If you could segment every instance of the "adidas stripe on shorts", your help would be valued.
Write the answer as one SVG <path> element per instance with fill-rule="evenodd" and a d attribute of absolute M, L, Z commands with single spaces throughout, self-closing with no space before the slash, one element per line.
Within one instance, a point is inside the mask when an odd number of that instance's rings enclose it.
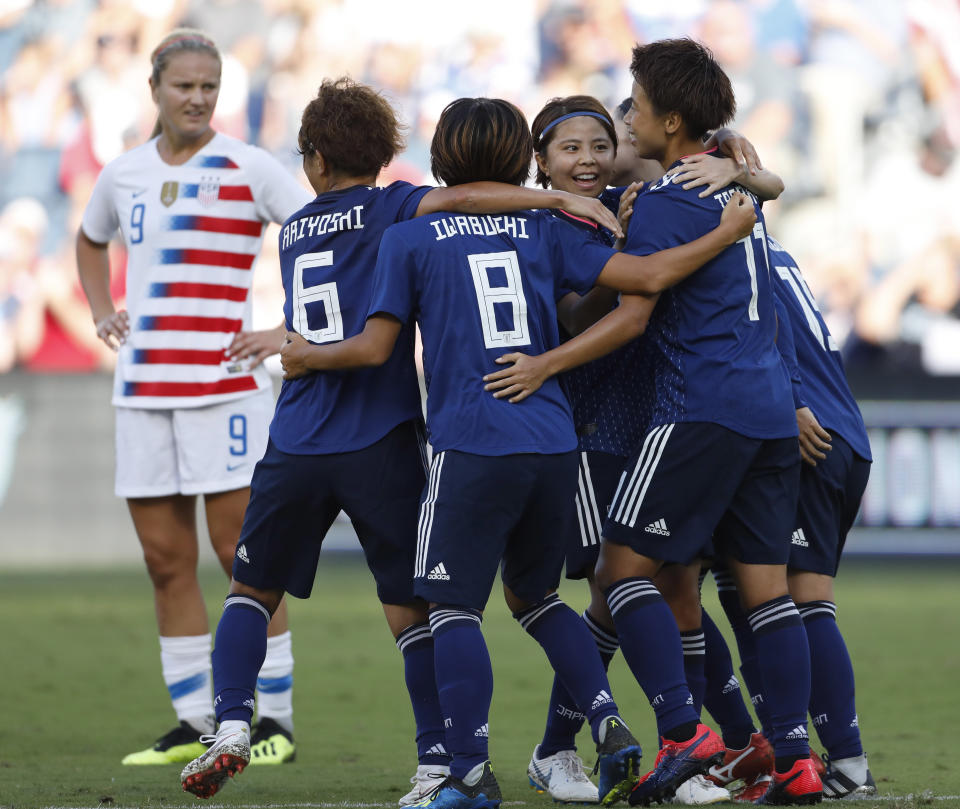
<path fill-rule="evenodd" d="M 743 562 L 759 564 L 785 564 L 788 557 L 798 488 L 800 456 L 797 438 L 753 439 L 716 424 L 704 422 L 685 422 L 655 426 L 647 433 L 637 453 L 627 461 L 602 530 L 604 539 L 631 547 L 636 552 L 653 559 L 686 564 L 709 551 L 711 536 L 716 554 L 730 554 Z"/>
<path fill-rule="evenodd" d="M 577 453 L 484 456 L 447 449 L 434 455 L 420 508 L 414 579 L 415 594 L 429 602 L 478 609 L 484 609 L 502 559 L 502 581 L 521 599 L 534 604 L 558 586 L 564 557 L 564 534 L 573 515 L 574 495 L 577 483 Z"/>

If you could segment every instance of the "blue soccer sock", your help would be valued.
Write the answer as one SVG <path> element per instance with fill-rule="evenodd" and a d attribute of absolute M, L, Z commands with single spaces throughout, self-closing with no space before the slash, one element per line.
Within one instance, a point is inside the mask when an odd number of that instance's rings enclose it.
<path fill-rule="evenodd" d="M 543 737 L 538 752 L 540 758 L 544 758 L 562 750 L 576 750 L 575 740 L 586 718 L 561 682 L 555 674 L 550 700 L 547 720 Z M 585 611 L 581 617 L 594 639 L 603 664 L 606 671 L 620 643 L 615 632 L 604 627 Z"/>
<path fill-rule="evenodd" d="M 659 736 L 678 742 L 687 741 L 686 732 L 678 733 L 676 728 L 695 729 L 698 719 L 684 674 L 682 645 L 674 616 L 651 579 L 646 577 L 624 578 L 607 589 L 605 595 L 613 617 L 624 656 L 631 670 L 655 711 Z"/>
<path fill-rule="evenodd" d="M 703 629 L 680 631 L 685 676 L 693 701 L 694 709 L 699 717 L 702 711 L 703 704 L 706 687 L 705 662 L 705 642 Z"/>
<path fill-rule="evenodd" d="M 740 671 L 750 697 L 764 736 L 770 741 L 772 734 L 768 706 L 764 699 L 762 679 L 757 659 L 756 644 L 746 613 L 742 607 L 737 589 L 731 573 L 725 569 L 713 570 L 720 602 L 729 621 L 735 637 L 741 662 Z"/>
<path fill-rule="evenodd" d="M 747 617 L 754 634 L 766 705 L 770 715 L 771 735 L 768 739 L 774 747 L 777 770 L 784 773 L 796 759 L 809 757 L 809 739 L 807 731 L 807 713 L 810 697 L 810 656 L 804 626 L 796 607 L 788 594 L 764 603 L 751 610 Z"/>
<path fill-rule="evenodd" d="M 450 765 L 450 756 L 446 749 L 443 718 L 437 691 L 435 670 L 434 645 L 429 623 L 425 622 L 412 625 L 402 630 L 396 639 L 396 644 L 403 657 L 405 680 L 415 719 L 418 763 L 422 765 Z"/>
<path fill-rule="evenodd" d="M 267 643 L 267 629 L 271 616 L 269 610 L 257 600 L 246 595 L 232 594 L 225 599 L 223 613 L 218 624 L 212 658 L 215 700 L 214 705 L 217 721 L 238 720 L 250 723 L 255 705 L 255 691 L 258 675 L 266 655 Z"/>
<path fill-rule="evenodd" d="M 855 688 L 853 667 L 843 638 L 836 621 L 836 605 L 830 601 L 812 601 L 797 605 L 807 633 L 811 664 L 811 690 L 809 711 L 821 742 L 832 760 L 858 756 L 863 752 L 855 703 Z"/>
<path fill-rule="evenodd" d="M 578 707 L 590 724 L 594 740 L 599 742 L 599 728 L 605 718 L 618 714 L 617 706 L 612 697 L 605 667 L 599 656 L 592 634 L 581 618 L 554 593 L 537 604 L 514 614 L 519 623 L 543 648 L 560 682 L 572 699 L 572 708 Z"/>
<path fill-rule="evenodd" d="M 489 710 L 493 691 L 493 676 L 488 651 L 480 628 L 481 616 L 479 611 L 456 606 L 438 605 L 430 610 L 429 616 L 434 645 L 435 672 L 439 701 L 444 719 L 446 747 L 452 758 L 450 765 L 452 776 L 462 779 L 477 765 L 488 759 Z"/>
<path fill-rule="evenodd" d="M 742 750 L 748 745 L 755 730 L 755 726 L 743 699 L 739 682 L 734 673 L 732 659 L 724 637 L 708 613 L 703 609 L 702 620 L 706 648 L 705 667 L 706 687 L 703 705 L 720 727 L 725 746 L 733 750 Z"/>

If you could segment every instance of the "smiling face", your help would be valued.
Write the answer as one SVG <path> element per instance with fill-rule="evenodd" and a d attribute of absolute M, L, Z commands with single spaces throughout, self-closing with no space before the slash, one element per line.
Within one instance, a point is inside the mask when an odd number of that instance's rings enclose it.
<path fill-rule="evenodd" d="M 612 139 L 599 120 L 590 116 L 577 116 L 557 125 L 545 151 L 536 155 L 537 162 L 541 169 L 548 177 L 552 188 L 586 196 L 598 196 L 607 186 L 614 172 L 615 150 Z"/>
<path fill-rule="evenodd" d="M 172 56 L 156 84 L 151 78 L 152 95 L 157 106 L 161 124 L 166 135 L 177 140 L 194 140 L 208 134 L 220 87 L 220 61 L 210 54 L 202 51 L 183 51 Z"/>
<path fill-rule="evenodd" d="M 629 139 L 638 157 L 652 159 L 662 162 L 667 146 L 667 132 L 665 124 L 666 116 L 657 114 L 642 87 L 634 80 L 631 96 L 632 105 L 623 118 Z"/>

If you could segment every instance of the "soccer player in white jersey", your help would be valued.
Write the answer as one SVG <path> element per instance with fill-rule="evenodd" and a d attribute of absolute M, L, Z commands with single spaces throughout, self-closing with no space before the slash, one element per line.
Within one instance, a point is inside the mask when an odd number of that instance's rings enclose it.
<path fill-rule="evenodd" d="M 249 493 L 253 467 L 264 451 L 273 404 L 272 384 L 260 361 L 280 348 L 281 330 L 250 331 L 252 273 L 267 222 L 281 222 L 310 199 L 310 194 L 267 152 L 216 132 L 210 125 L 220 86 L 221 59 L 214 43 L 199 30 L 177 29 L 164 38 L 152 54 L 151 91 L 159 112 L 155 137 L 106 165 L 97 181 L 77 235 L 77 265 L 99 338 L 119 353 L 112 401 L 116 410 L 116 495 L 126 498 L 153 585 L 164 677 L 179 724 L 149 748 L 125 756 L 123 764 L 162 764 L 189 760 L 206 750 L 199 737 L 214 731 L 210 668 L 211 640 L 203 597 L 196 576 L 197 556 L 196 495 L 203 495 L 210 540 L 222 566 L 229 573 Z M 259 723 L 254 741 L 253 763 L 279 763 L 293 759 L 292 686 L 293 658 L 285 608 L 273 619 L 269 650 L 258 680 Z M 107 245 L 119 227 L 127 250 L 127 310 L 116 310 L 110 295 Z"/>

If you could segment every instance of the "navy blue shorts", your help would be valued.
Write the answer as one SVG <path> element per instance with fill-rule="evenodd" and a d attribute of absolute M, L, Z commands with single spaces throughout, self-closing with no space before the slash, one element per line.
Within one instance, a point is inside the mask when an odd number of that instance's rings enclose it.
<path fill-rule="evenodd" d="M 251 486 L 251 495 L 234 561 L 233 576 L 238 582 L 261 589 L 280 589 L 303 599 L 311 594 L 322 541 L 341 509 L 352 521 L 375 581 L 380 602 L 390 604 L 406 604 L 414 599 L 412 574 L 414 565 L 418 504 L 425 480 L 425 448 L 421 423 L 413 421 L 402 424 L 372 445 L 359 451 L 324 455 L 299 455 L 282 453 L 270 442 L 262 460 L 256 465 Z"/>
<path fill-rule="evenodd" d="M 826 459 L 818 462 L 816 468 L 802 463 L 797 515 L 791 540 L 791 550 L 788 564 L 790 569 L 835 576 L 847 535 L 854 522 L 868 480 L 871 464 L 856 454 L 845 440 L 834 434 Z"/>
<path fill-rule="evenodd" d="M 716 555 L 730 555 L 748 564 L 787 564 L 793 520 L 796 511 L 800 458 L 797 438 L 754 440 L 714 423 L 686 422 L 657 426 L 648 432 L 638 453 L 627 462 L 602 532 L 606 540 L 629 546 L 638 553 L 657 560 L 687 564 L 710 551 L 711 536 Z"/>
<path fill-rule="evenodd" d="M 434 456 L 421 506 L 414 585 L 416 595 L 434 603 L 481 609 L 485 606 L 502 560 L 502 580 L 518 598 L 534 604 L 558 586 L 564 557 L 563 532 L 572 516 L 577 477 L 577 454 L 518 454 L 502 456 L 482 456 L 448 449 Z"/>
<path fill-rule="evenodd" d="M 580 451 L 579 456 L 579 472 L 578 487 L 575 498 L 575 516 L 566 528 L 566 579 L 584 579 L 594 570 L 598 558 L 603 525 L 627 459 L 617 455 L 596 451 Z"/>

